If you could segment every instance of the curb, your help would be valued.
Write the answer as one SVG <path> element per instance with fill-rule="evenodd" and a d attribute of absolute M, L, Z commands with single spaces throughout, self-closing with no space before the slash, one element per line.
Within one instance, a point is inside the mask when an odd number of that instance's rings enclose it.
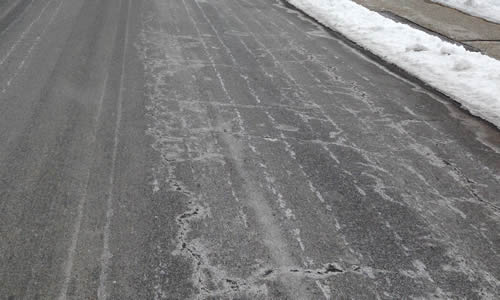
<path fill-rule="evenodd" d="M 462 42 L 435 31 L 412 21 L 391 11 L 385 10 L 381 11 L 374 11 L 399 23 L 403 23 L 421 31 L 423 31 L 429 34 L 437 37 L 449 43 L 464 47 L 467 50 L 473 52 L 484 53 L 479 49 L 470 45 L 468 45 Z"/>
<path fill-rule="evenodd" d="M 363 55 L 384 67 L 384 68 L 409 81 L 420 86 L 428 92 L 434 94 L 453 105 L 462 112 L 490 128 L 498 131 L 500 128 L 499 128 L 489 121 L 472 114 L 462 106 L 462 104 L 421 79 L 410 73 L 399 66 L 388 61 L 382 57 L 375 54 L 366 48 L 353 41 L 341 33 L 323 24 L 318 20 L 300 8 L 291 3 L 286 0 L 278 0 L 286 7 L 296 11 L 303 15 L 306 18 L 321 26 L 324 30 L 334 37 L 360 52 Z"/>
<path fill-rule="evenodd" d="M 1 33 L 7 29 L 10 25 L 16 18 L 28 5 L 29 4 L 33 2 L 35 0 L 16 0 L 15 2 L 8 7 L 4 13 L 0 15 L 0 33 Z"/>

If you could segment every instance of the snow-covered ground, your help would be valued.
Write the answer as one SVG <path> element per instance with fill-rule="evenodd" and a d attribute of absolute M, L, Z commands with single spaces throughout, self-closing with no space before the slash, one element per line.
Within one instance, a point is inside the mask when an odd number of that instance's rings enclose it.
<path fill-rule="evenodd" d="M 349 0 L 287 0 L 292 4 L 304 11 L 325 25 L 334 29 L 365 48 L 386 60 L 395 64 L 461 103 L 471 113 L 489 121 L 500 128 L 500 62 L 488 56 L 466 50 L 461 46 L 455 45 L 404 24 L 398 23 Z"/>
<path fill-rule="evenodd" d="M 434 2 L 442 4 L 457 9 L 473 16 L 479 17 L 487 20 L 493 22 L 500 24 L 500 0 L 431 0 Z"/>

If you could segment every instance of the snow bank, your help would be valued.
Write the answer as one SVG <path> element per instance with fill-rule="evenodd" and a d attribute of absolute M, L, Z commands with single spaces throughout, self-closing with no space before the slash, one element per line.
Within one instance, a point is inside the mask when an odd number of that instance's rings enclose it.
<path fill-rule="evenodd" d="M 462 47 L 443 41 L 437 37 L 433 36 L 404 24 L 398 23 L 349 0 L 286 0 L 307 13 L 325 25 L 334 29 L 360 45 L 386 60 L 395 64 L 461 103 L 468 110 L 473 114 L 487 120 L 500 128 L 500 62 L 488 56 L 466 50 Z"/>
<path fill-rule="evenodd" d="M 434 2 L 442 4 L 456 9 L 466 13 L 470 15 L 482 18 L 492 22 L 499 23 L 500 25 L 500 0 L 431 0 Z"/>

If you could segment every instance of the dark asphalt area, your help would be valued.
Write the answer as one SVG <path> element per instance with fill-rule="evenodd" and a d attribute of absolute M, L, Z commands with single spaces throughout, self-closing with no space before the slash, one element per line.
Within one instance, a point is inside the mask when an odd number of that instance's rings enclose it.
<path fill-rule="evenodd" d="M 385 66 L 278 0 L 29 0 L 0 30 L 0 299 L 404 299 L 413 298 L 500 299 L 500 131 L 460 110 L 457 105 Z"/>

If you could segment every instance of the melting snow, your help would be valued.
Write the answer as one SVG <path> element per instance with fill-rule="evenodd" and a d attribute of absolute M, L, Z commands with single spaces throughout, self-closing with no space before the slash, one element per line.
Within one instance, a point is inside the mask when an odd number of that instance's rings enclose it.
<path fill-rule="evenodd" d="M 496 0 L 431 0 L 434 2 L 442 4 L 456 9 L 466 13 L 470 15 L 482 18 L 486 20 L 500 24 L 500 1 Z"/>
<path fill-rule="evenodd" d="M 398 23 L 349 0 L 287 0 L 292 4 L 306 12 L 323 24 L 336 30 L 360 45 L 386 60 L 397 65 L 460 103 L 473 114 L 489 121 L 500 128 L 500 61 L 479 53 L 467 51 L 464 47 L 447 42 L 429 34 L 404 24 Z"/>

